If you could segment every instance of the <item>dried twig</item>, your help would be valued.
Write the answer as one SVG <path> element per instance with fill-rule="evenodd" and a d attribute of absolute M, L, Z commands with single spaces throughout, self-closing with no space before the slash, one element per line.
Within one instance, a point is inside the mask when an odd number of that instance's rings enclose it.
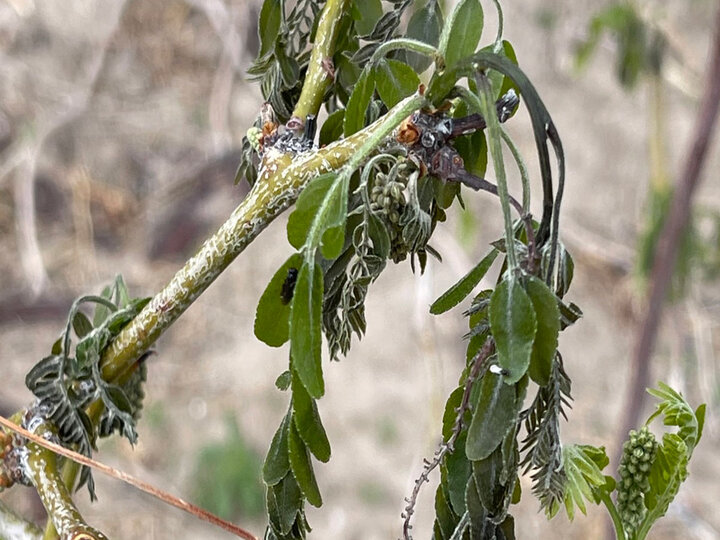
<path fill-rule="evenodd" d="M 440 465 L 445 456 L 455 450 L 454 446 L 465 426 L 464 416 L 470 407 L 469 403 L 472 390 L 474 384 L 487 364 L 487 359 L 494 353 L 495 344 L 492 338 L 488 337 L 480 350 L 471 361 L 471 368 L 467 377 L 461 402 L 456 411 L 457 415 L 453 426 L 451 435 L 446 442 L 441 443 L 432 460 L 424 459 L 424 467 L 422 473 L 415 481 L 411 496 L 405 499 L 407 505 L 401 515 L 404 519 L 403 526 L 403 540 L 413 540 L 410 532 L 412 528 L 411 521 L 420 491 L 425 483 L 429 482 L 429 474 Z"/>
<path fill-rule="evenodd" d="M 147 483 L 118 470 L 47 440 L 27 430 L 0 416 L 0 424 L 58 455 L 71 460 L 79 464 L 87 466 L 124 482 L 166 503 L 182 510 L 202 520 L 222 528 L 241 538 L 248 540 L 258 540 L 253 534 L 202 509 Z"/>

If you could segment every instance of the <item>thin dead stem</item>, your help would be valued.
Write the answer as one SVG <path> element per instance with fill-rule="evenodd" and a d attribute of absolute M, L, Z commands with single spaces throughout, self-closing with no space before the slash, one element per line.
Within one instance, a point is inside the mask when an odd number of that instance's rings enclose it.
<path fill-rule="evenodd" d="M 456 410 L 456 416 L 451 435 L 447 441 L 441 443 L 432 460 L 424 459 L 424 467 L 422 472 L 415 482 L 411 496 L 405 499 L 407 505 L 402 514 L 403 520 L 403 540 L 413 540 L 410 532 L 412 528 L 411 520 L 414 513 L 418 497 L 423 485 L 428 482 L 430 473 L 440 465 L 444 457 L 455 450 L 455 444 L 465 426 L 464 414 L 470 409 L 470 398 L 473 386 L 487 364 L 487 360 L 493 353 L 495 346 L 493 339 L 489 336 L 480 350 L 471 361 L 471 368 L 467 377 L 460 405 Z"/>

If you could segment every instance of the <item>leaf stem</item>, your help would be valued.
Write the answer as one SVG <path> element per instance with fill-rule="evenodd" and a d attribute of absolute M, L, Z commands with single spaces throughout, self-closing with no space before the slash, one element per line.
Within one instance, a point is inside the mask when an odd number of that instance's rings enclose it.
<path fill-rule="evenodd" d="M 325 66 L 327 59 L 332 58 L 339 30 L 341 26 L 340 21 L 347 9 L 350 0 L 328 0 L 320 16 L 306 76 L 300 96 L 293 112 L 293 117 L 304 119 L 309 115 L 317 115 L 322 104 L 325 93 L 332 79 Z"/>
<path fill-rule="evenodd" d="M 421 41 L 409 38 L 396 38 L 388 41 L 380 45 L 374 52 L 368 65 L 372 65 L 378 60 L 394 50 L 403 49 L 411 51 L 428 56 L 434 56 L 438 55 L 438 49 L 432 45 Z"/>
<path fill-rule="evenodd" d="M 529 177 L 526 165 L 517 147 L 512 139 L 506 131 L 501 126 L 500 131 L 503 140 L 511 152 L 517 164 L 521 178 L 523 194 L 522 201 L 522 212 L 524 216 L 530 213 L 530 184 Z"/>
<path fill-rule="evenodd" d="M 612 521 L 615 531 L 617 540 L 626 540 L 626 534 L 619 514 L 615 505 L 607 492 L 598 489 L 595 493 L 596 493 L 607 509 Z"/>
<path fill-rule="evenodd" d="M 488 144 L 493 160 L 499 197 L 503 211 L 508 263 L 508 270 L 513 273 L 518 265 L 515 250 L 513 228 L 508 190 L 501 145 L 502 136 L 499 122 L 495 113 L 494 99 L 492 85 L 484 73 L 479 73 L 476 77 L 480 94 L 480 108 L 487 124 L 487 136 Z"/>

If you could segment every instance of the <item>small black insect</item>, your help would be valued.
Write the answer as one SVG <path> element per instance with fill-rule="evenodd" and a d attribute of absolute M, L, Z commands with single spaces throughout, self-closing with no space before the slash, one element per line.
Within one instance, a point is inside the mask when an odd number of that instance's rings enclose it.
<path fill-rule="evenodd" d="M 295 287 L 297 279 L 298 274 L 298 270 L 295 268 L 289 268 L 285 279 L 282 286 L 281 293 L 281 299 L 283 304 L 285 305 L 289 304 L 293 297 Z"/>

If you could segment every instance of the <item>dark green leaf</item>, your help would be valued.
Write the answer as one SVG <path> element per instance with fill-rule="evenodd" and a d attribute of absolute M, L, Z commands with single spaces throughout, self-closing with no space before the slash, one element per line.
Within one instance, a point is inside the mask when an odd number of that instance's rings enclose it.
<path fill-rule="evenodd" d="M 375 89 L 375 77 L 372 69 L 366 69 L 362 73 L 355 86 L 346 106 L 346 110 L 343 122 L 344 126 L 344 135 L 347 137 L 359 131 L 365 127 L 366 114 Z"/>
<path fill-rule="evenodd" d="M 286 391 L 290 387 L 292 380 L 292 374 L 290 370 L 286 370 L 278 376 L 275 382 L 275 386 L 282 391 Z"/>
<path fill-rule="evenodd" d="M 473 540 L 486 540 L 493 538 L 495 526 L 490 520 L 487 510 L 483 506 L 479 496 L 473 475 L 468 481 L 465 495 L 466 505 L 470 518 L 470 538 Z"/>
<path fill-rule="evenodd" d="M 276 484 L 285 477 L 290 468 L 289 459 L 288 441 L 290 425 L 290 412 L 288 412 L 280 425 L 273 438 L 263 465 L 263 480 L 267 485 L 271 486 Z"/>
<path fill-rule="evenodd" d="M 532 347 L 532 352 L 529 370 L 530 378 L 540 386 L 545 386 L 549 381 L 552 368 L 552 363 L 557 349 L 560 326 L 560 313 L 558 307 L 558 299 L 547 286 L 544 282 L 534 277 L 530 277 L 527 282 L 526 289 L 536 315 L 537 329 Z"/>
<path fill-rule="evenodd" d="M 472 420 L 469 428 L 466 446 L 466 452 L 468 459 L 474 461 L 487 458 L 501 443 L 505 435 L 515 422 L 516 413 L 515 400 L 515 388 L 511 385 L 505 384 L 502 376 L 487 371 L 480 383 L 481 384 L 479 398 L 473 412 Z"/>
<path fill-rule="evenodd" d="M 297 516 L 301 513 L 303 505 L 303 498 L 302 493 L 295 479 L 290 472 L 278 483 L 268 488 L 267 497 L 267 504 L 270 521 L 274 528 L 282 535 L 287 535 L 292 528 Z"/>
<path fill-rule="evenodd" d="M 380 0 L 353 0 L 351 13 L 355 23 L 355 28 L 358 35 L 367 35 L 371 33 L 379 19 L 383 14 L 383 8 Z"/>
<path fill-rule="evenodd" d="M 316 403 L 310 396 L 296 374 L 292 379 L 292 390 L 293 396 L 292 400 L 293 416 L 296 428 L 303 441 L 316 458 L 322 462 L 327 462 L 330 458 L 331 451 L 329 442 L 318 412 Z"/>
<path fill-rule="evenodd" d="M 497 256 L 498 251 L 493 249 L 472 269 L 454 285 L 434 302 L 430 308 L 431 314 L 440 314 L 445 312 L 454 307 L 466 298 L 487 272 Z"/>
<path fill-rule="evenodd" d="M 440 53 L 445 60 L 445 64 L 448 68 L 452 67 L 460 60 L 470 56 L 476 50 L 482 33 L 484 18 L 482 7 L 479 0 L 461 0 L 449 17 L 440 39 Z"/>
<path fill-rule="evenodd" d="M 495 340 L 498 353 L 499 365 L 509 373 L 504 380 L 509 384 L 517 382 L 525 373 L 529 366 L 533 343 L 537 327 L 537 323 L 532 304 L 527 294 L 516 279 L 511 278 L 502 281 L 492 295 L 489 315 L 492 334 Z"/>
<path fill-rule="evenodd" d="M 291 309 L 290 324 L 290 332 L 292 367 L 297 373 L 300 379 L 312 397 L 318 399 L 324 394 L 324 383 L 322 374 L 321 355 L 321 323 L 323 292 L 323 276 L 321 268 L 318 264 L 306 263 L 301 267 L 298 277 Z"/>
<path fill-rule="evenodd" d="M 289 338 L 289 320 L 292 303 L 286 302 L 283 293 L 283 288 L 291 270 L 298 271 L 302 264 L 302 256 L 298 254 L 293 254 L 280 268 L 273 277 L 262 295 L 258 304 L 254 325 L 254 331 L 257 338 L 272 347 L 282 346 Z"/>
<path fill-rule="evenodd" d="M 295 426 L 291 425 L 289 432 L 289 457 L 291 468 L 300 489 L 310 504 L 319 508 L 322 504 L 322 500 L 313 471 L 310 455 Z"/>
<path fill-rule="evenodd" d="M 456 441 L 454 451 L 446 456 L 444 465 L 445 475 L 444 481 L 450 505 L 456 515 L 461 516 L 465 513 L 465 490 L 468 479 L 472 472 L 472 467 L 466 456 L 465 451 L 467 433 L 464 431 Z"/>
<path fill-rule="evenodd" d="M 339 109 L 328 116 L 323 125 L 320 131 L 319 138 L 319 145 L 322 147 L 341 138 L 343 134 L 343 125 L 345 110 L 343 109 Z"/>
<path fill-rule="evenodd" d="M 79 311 L 75 313 L 72 322 L 73 328 L 78 337 L 83 338 L 93 330 L 93 325 L 85 314 Z"/>
<path fill-rule="evenodd" d="M 453 426 L 457 417 L 457 409 L 461 403 L 464 389 L 461 385 L 451 393 L 446 403 L 443 418 L 443 424 L 442 433 L 444 441 L 448 441 L 452 433 Z"/>
<path fill-rule="evenodd" d="M 386 227 L 380 218 L 373 213 L 367 213 L 368 227 L 368 233 L 373 243 L 374 253 L 383 260 L 389 256 L 390 250 L 390 239 Z"/>
<path fill-rule="evenodd" d="M 262 57 L 273 48 L 276 39 L 279 31 L 282 20 L 282 0 L 265 0 L 261 9 L 259 21 L 258 30 L 260 41 L 260 48 L 258 57 Z"/>
<path fill-rule="evenodd" d="M 502 458 L 499 446 L 487 458 L 472 462 L 472 471 L 479 497 L 484 507 L 493 515 L 498 515 L 501 509 L 505 493 L 505 487 L 500 480 L 502 469 Z"/>
<path fill-rule="evenodd" d="M 415 12 L 409 21 L 405 37 L 418 40 L 436 46 L 438 45 L 443 23 L 442 13 L 439 5 L 436 0 L 428 0 L 423 7 Z M 432 58 L 416 53 L 403 51 L 398 54 L 397 59 L 411 66 L 417 73 L 421 73 L 429 67 L 432 61 Z"/>
<path fill-rule="evenodd" d="M 411 67 L 399 61 L 390 59 L 382 59 L 376 69 L 375 75 L 378 94 L 389 109 L 394 106 L 404 98 L 411 95 L 416 92 L 420 83 L 419 77 Z"/>
<path fill-rule="evenodd" d="M 445 497 L 443 489 L 440 487 L 436 490 L 435 505 L 435 510 L 437 523 L 439 524 L 444 539 L 450 538 L 455 527 L 456 519 Z"/>
<path fill-rule="evenodd" d="M 288 241 L 297 249 L 301 249 L 306 243 L 310 230 L 317 215 L 320 207 L 328 196 L 333 185 L 337 177 L 336 173 L 328 173 L 320 176 L 310 182 L 298 198 L 294 211 L 290 214 L 287 225 Z"/>

